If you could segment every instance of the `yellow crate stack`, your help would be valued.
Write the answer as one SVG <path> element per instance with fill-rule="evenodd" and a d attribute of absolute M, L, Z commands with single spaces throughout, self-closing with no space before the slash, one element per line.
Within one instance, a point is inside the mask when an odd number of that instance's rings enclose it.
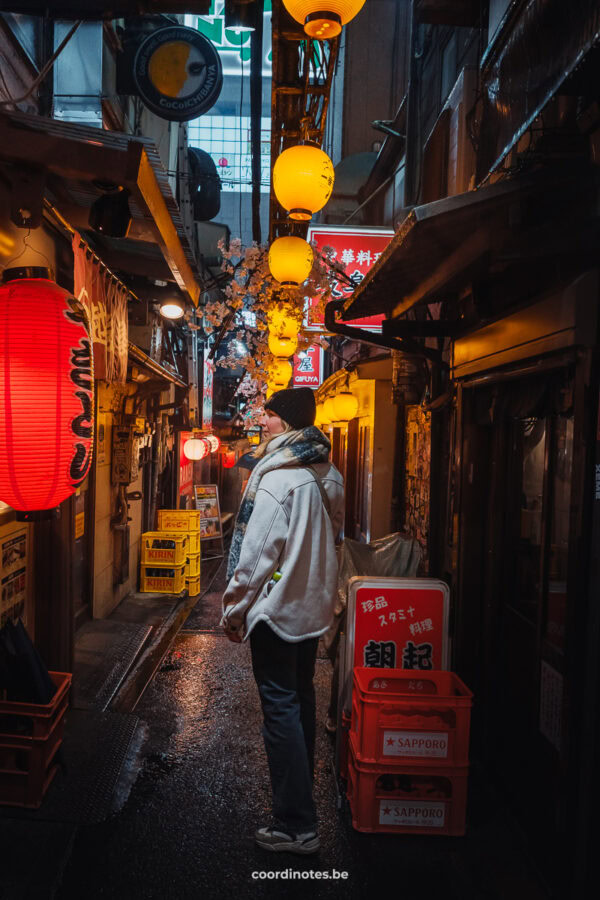
<path fill-rule="evenodd" d="M 184 579 L 190 596 L 197 596 L 200 592 L 200 575 L 201 571 L 200 556 L 200 512 L 195 510 L 159 510 L 158 515 L 158 523 L 159 531 L 165 531 L 183 533 L 187 536 L 187 549 Z"/>
<path fill-rule="evenodd" d="M 140 576 L 140 592 L 149 592 L 180 593 L 185 587 L 185 571 L 188 554 L 188 538 L 186 533 L 169 530 L 142 533 Z"/>

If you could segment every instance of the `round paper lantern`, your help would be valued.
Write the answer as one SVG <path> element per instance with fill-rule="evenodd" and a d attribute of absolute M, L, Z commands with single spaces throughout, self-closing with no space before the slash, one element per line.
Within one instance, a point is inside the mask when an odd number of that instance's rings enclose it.
<path fill-rule="evenodd" d="M 292 236 L 277 238 L 270 246 L 268 258 L 269 268 L 273 277 L 283 285 L 300 285 L 308 278 L 314 261 L 314 254 L 311 245 L 304 239 Z"/>
<path fill-rule="evenodd" d="M 85 312 L 78 302 L 52 280 L 46 268 L 5 269 L 0 295 L 0 499 L 15 509 L 19 519 L 44 518 L 37 512 L 53 510 L 82 484 L 89 470 L 93 447 L 93 360 Z"/>
<path fill-rule="evenodd" d="M 326 414 L 324 409 L 325 405 L 323 402 L 317 404 L 316 412 L 316 416 L 319 422 L 319 427 L 326 425 L 331 424 L 331 421 Z"/>
<path fill-rule="evenodd" d="M 305 33 L 311 37 L 322 40 L 332 38 L 340 34 L 342 27 L 355 17 L 364 4 L 365 0 L 283 0 L 283 4 L 291 16 L 298 22 L 304 26 Z"/>
<path fill-rule="evenodd" d="M 277 199 L 292 220 L 309 221 L 312 215 L 324 207 L 330 197 L 334 182 L 334 167 L 327 154 L 314 144 L 300 144 L 283 151 L 276 160 L 273 169 L 273 188 Z"/>
<path fill-rule="evenodd" d="M 287 358 L 293 356 L 296 351 L 298 343 L 297 337 L 292 338 L 280 337 L 270 332 L 268 339 L 268 347 L 273 356 L 280 358 Z"/>
<path fill-rule="evenodd" d="M 195 461 L 201 460 L 207 456 L 210 452 L 208 444 L 205 439 L 197 438 L 191 438 L 186 440 L 183 447 L 184 454 L 188 460 Z"/>
<path fill-rule="evenodd" d="M 269 384 L 275 386 L 279 389 L 286 387 L 292 375 L 292 364 L 286 360 L 275 359 L 269 366 Z"/>
<path fill-rule="evenodd" d="M 223 468 L 229 469 L 235 466 L 236 460 L 236 453 L 232 450 L 228 450 L 221 454 L 221 459 Z"/>
<path fill-rule="evenodd" d="M 335 421 L 349 421 L 357 415 L 359 406 L 357 398 L 349 391 L 342 391 L 333 398 L 333 407 L 335 411 Z"/>
<path fill-rule="evenodd" d="M 203 439 L 207 442 L 209 449 L 210 453 L 214 453 L 218 450 L 220 446 L 220 442 L 219 438 L 215 435 L 211 434 L 212 435 L 208 435 Z"/>
<path fill-rule="evenodd" d="M 290 314 L 289 309 L 283 308 L 276 308 L 268 313 L 268 322 L 270 331 L 280 337 L 295 338 L 300 330 L 300 322 Z"/>
<path fill-rule="evenodd" d="M 334 405 L 334 398 L 330 397 L 325 400 L 324 405 L 323 411 L 325 418 L 329 420 L 328 424 L 338 421 Z"/>

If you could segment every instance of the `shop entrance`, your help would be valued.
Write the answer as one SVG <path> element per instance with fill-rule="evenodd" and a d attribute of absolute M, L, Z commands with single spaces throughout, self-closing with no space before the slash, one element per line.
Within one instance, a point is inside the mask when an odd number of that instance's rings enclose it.
<path fill-rule="evenodd" d="M 458 666 L 481 699 L 474 737 L 476 755 L 482 756 L 528 837 L 533 853 L 546 861 L 552 858 L 552 846 L 565 837 L 566 822 L 564 805 L 569 753 L 568 703 L 573 689 L 566 660 L 574 600 L 569 577 L 574 430 L 574 372 L 566 367 L 544 376 L 462 386 L 462 444 L 458 622 L 456 652 Z"/>

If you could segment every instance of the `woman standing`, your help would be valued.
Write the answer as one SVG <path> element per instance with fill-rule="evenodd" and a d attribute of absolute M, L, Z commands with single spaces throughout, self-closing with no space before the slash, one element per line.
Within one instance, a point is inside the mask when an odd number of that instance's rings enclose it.
<path fill-rule="evenodd" d="M 316 406 L 312 389 L 302 388 L 276 392 L 265 405 L 263 426 L 269 436 L 254 454 L 258 460 L 249 477 L 235 525 L 228 564 L 229 583 L 223 598 L 223 625 L 228 638 L 236 643 L 250 638 L 253 671 L 259 691 L 264 718 L 263 733 L 271 778 L 274 823 L 255 832 L 256 843 L 264 849 L 309 854 L 319 850 L 315 807 L 312 794 L 314 767 L 315 717 L 314 667 L 319 637 L 327 630 L 333 617 L 337 572 L 335 540 L 343 519 L 343 477 L 329 461 L 330 442 L 314 424 Z"/>

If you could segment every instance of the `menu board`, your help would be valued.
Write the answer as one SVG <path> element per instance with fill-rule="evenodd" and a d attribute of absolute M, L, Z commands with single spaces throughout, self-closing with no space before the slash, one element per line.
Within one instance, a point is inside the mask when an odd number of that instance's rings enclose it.
<path fill-rule="evenodd" d="M 20 616 L 25 622 L 26 618 L 28 543 L 28 526 L 19 526 L 6 531 L 0 538 L 0 627 L 4 625 L 8 618 L 16 619 Z"/>
<path fill-rule="evenodd" d="M 194 485 L 195 508 L 200 512 L 200 534 L 201 540 L 212 540 L 222 538 L 222 532 L 218 491 L 217 485 Z"/>

